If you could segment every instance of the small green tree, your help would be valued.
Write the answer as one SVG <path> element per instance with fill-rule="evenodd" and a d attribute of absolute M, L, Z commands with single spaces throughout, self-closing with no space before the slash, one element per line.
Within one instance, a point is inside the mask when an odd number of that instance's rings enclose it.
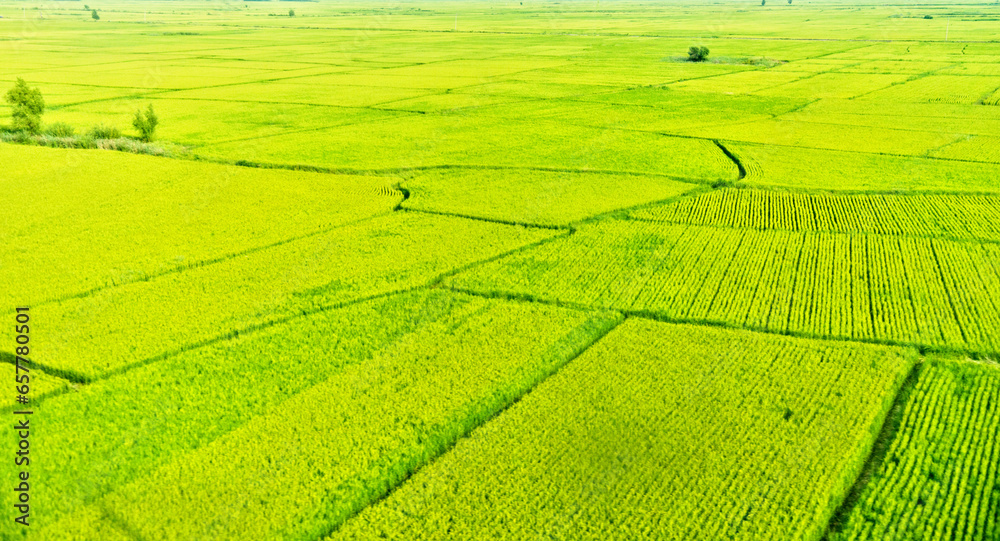
<path fill-rule="evenodd" d="M 766 5 L 766 0 L 762 0 L 761 5 L 764 6 Z"/>
<path fill-rule="evenodd" d="M 12 88 L 5 94 L 5 99 L 12 107 L 12 129 L 20 131 L 26 131 L 33 134 L 37 134 L 41 126 L 41 116 L 45 108 L 44 100 L 39 88 L 29 88 L 26 82 L 19 77 Z"/>
<path fill-rule="evenodd" d="M 688 53 L 689 57 L 688 60 L 692 62 L 700 62 L 705 61 L 708 57 L 709 53 L 709 49 L 704 46 L 690 46 Z"/>
<path fill-rule="evenodd" d="M 290 9 L 288 13 L 288 14 L 290 17 L 294 17 L 295 15 L 294 9 Z"/>
<path fill-rule="evenodd" d="M 139 133 L 140 140 L 147 142 L 152 141 L 154 136 L 155 130 L 158 124 L 158 118 L 154 112 L 152 104 L 149 104 L 144 114 L 141 110 L 137 110 L 133 118 L 132 124 Z"/>
<path fill-rule="evenodd" d="M 92 19 L 96 21 L 100 20 L 100 16 L 98 14 L 96 9 L 92 9 L 91 11 L 91 15 Z"/>

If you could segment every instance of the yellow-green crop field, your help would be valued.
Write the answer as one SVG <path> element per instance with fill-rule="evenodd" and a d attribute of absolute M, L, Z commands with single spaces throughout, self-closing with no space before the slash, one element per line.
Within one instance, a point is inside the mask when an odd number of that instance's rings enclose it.
<path fill-rule="evenodd" d="M 783 0 L 350 1 L 346 0 L 0 0 L 0 318 L 0 405 L 6 418 L 0 441 L 0 541 L 377 540 L 1000 540 L 1000 3 Z"/>

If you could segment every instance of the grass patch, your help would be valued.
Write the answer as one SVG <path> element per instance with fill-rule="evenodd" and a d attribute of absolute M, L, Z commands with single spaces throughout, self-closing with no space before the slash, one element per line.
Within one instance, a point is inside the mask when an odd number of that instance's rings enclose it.
<path fill-rule="evenodd" d="M 169 157 L 177 157 L 190 158 L 189 148 L 172 143 L 160 142 L 142 142 L 132 138 L 126 137 L 107 138 L 97 137 L 90 133 L 83 135 L 59 135 L 43 134 L 35 135 L 24 132 L 0 131 L 0 142 L 14 143 L 55 148 L 92 149 L 112 150 L 140 154 Z"/>
<path fill-rule="evenodd" d="M 787 61 L 760 56 L 743 56 L 739 57 L 727 56 L 721 56 L 717 57 L 710 57 L 702 61 L 693 63 L 736 65 L 747 65 L 760 66 L 768 68 L 787 63 Z M 688 63 L 692 63 L 687 56 L 674 56 L 661 59 L 665 62 Z"/>

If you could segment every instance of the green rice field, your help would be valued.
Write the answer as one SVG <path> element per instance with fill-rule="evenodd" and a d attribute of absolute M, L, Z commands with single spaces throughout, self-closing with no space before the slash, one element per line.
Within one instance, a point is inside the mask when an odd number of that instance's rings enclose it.
<path fill-rule="evenodd" d="M 1000 540 L 1000 4 L 993 2 L 896 3 L 860 0 L 599 1 L 361 0 L 0 0 L 0 246 L 0 368 L 4 377 L 0 541 L 376 540 Z M 32 110 L 22 84 L 41 93 L 45 108 Z M 142 111 L 155 111 L 154 129 L 143 133 Z M 691 47 L 708 49 L 707 60 L 689 61 Z"/>

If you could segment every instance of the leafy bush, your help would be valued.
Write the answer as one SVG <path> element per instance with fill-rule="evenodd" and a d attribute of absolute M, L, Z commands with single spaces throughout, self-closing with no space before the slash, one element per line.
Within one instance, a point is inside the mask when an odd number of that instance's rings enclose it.
<path fill-rule="evenodd" d="M 100 16 L 98 14 L 96 9 L 93 9 L 91 12 L 91 16 L 93 20 L 97 21 L 100 20 Z"/>
<path fill-rule="evenodd" d="M 708 57 L 709 53 L 709 49 L 704 46 L 690 46 L 688 53 L 688 60 L 692 62 L 701 62 L 705 61 Z"/>
<path fill-rule="evenodd" d="M 17 78 L 14 86 L 5 94 L 5 100 L 11 105 L 12 127 L 14 131 L 25 131 L 32 134 L 38 134 L 41 124 L 41 116 L 44 111 L 45 104 L 39 88 L 29 88 L 26 82 L 21 78 Z"/>
<path fill-rule="evenodd" d="M 75 135 L 75 128 L 65 123 L 57 122 L 46 127 L 44 131 L 45 135 L 57 137 L 71 137 Z"/>
<path fill-rule="evenodd" d="M 117 127 L 100 124 L 93 127 L 88 133 L 89 136 L 94 139 L 117 139 L 122 137 L 122 133 Z"/>
<path fill-rule="evenodd" d="M 149 104 L 147 109 L 144 114 L 140 109 L 136 111 L 132 121 L 132 124 L 139 133 L 139 140 L 146 142 L 152 141 L 158 122 L 158 118 L 155 113 L 151 104 Z"/>

